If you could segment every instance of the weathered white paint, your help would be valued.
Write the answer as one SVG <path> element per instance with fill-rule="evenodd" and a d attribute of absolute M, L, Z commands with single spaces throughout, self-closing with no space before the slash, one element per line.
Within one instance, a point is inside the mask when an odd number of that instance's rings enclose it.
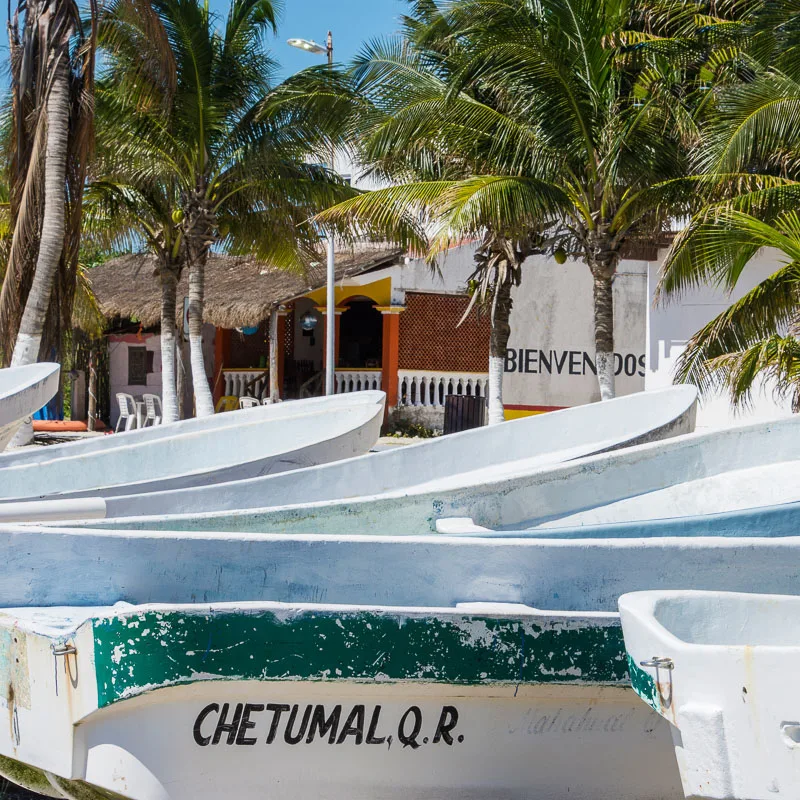
<path fill-rule="evenodd" d="M 615 363 L 615 354 L 610 352 L 603 352 L 597 351 L 595 355 L 595 364 L 600 391 L 601 399 L 605 400 L 610 399 L 616 396 Z M 620 357 L 622 368 L 624 368 L 624 363 Z"/>
<path fill-rule="evenodd" d="M 141 644 L 152 638 L 173 650 L 171 661 L 196 660 L 197 653 L 175 650 L 182 634 L 169 630 L 176 623 L 203 614 L 213 641 L 214 615 L 237 615 L 241 621 L 265 611 L 288 624 L 302 614 L 348 619 L 355 612 L 397 616 L 437 624 L 449 621 L 462 629 L 463 648 L 479 651 L 492 643 L 490 624 L 506 622 L 535 644 L 537 626 L 567 630 L 616 628 L 616 614 L 570 614 L 485 604 L 468 609 L 311 606 L 252 604 L 186 607 L 118 605 L 114 608 L 7 608 L 0 617 L 0 676 L 13 699 L 8 709 L 15 723 L 0 729 L 0 754 L 67 780 L 80 780 L 134 800 L 202 800 L 229 794 L 247 800 L 264 797 L 289 798 L 323 796 L 333 799 L 506 797 L 513 796 L 561 797 L 665 800 L 680 797 L 678 776 L 665 725 L 626 688 L 588 683 L 575 675 L 565 676 L 566 686 L 550 679 L 462 684 L 416 680 L 382 680 L 379 665 L 371 680 L 347 681 L 334 675 L 313 681 L 269 679 L 270 665 L 263 664 L 266 680 L 237 679 L 236 655 L 215 657 L 207 672 L 188 674 L 175 686 L 175 675 L 149 671 L 150 685 L 136 685 L 137 644 L 132 638 L 114 648 L 109 665 L 107 648 L 99 647 L 108 622 L 126 624 Z M 267 703 L 289 706 L 342 707 L 338 733 L 355 705 L 364 705 L 361 737 L 352 734 L 330 745 L 325 734 L 291 745 L 287 740 L 288 713 L 263 712 Z M 228 724 L 238 703 L 261 704 L 248 715 L 249 727 L 212 741 L 222 705 L 228 703 Z M 110 687 L 100 681 L 115 669 L 124 674 L 129 692 L 111 705 L 103 704 Z M 449 742 L 435 736 L 443 719 L 456 720 Z M 67 644 L 76 651 L 54 660 L 52 647 Z M 512 663 L 525 656 L 514 647 L 508 653 Z M 433 665 L 419 663 L 420 674 L 430 674 Z M 417 718 L 421 727 L 410 739 Z M 303 724 L 295 719 L 293 733 Z"/>
<path fill-rule="evenodd" d="M 103 707 L 101 677 L 110 665 L 96 662 L 104 620 L 130 620 L 141 643 L 150 636 L 173 648 L 176 637 L 156 620 L 159 610 L 174 616 L 240 614 L 241 620 L 264 611 L 287 621 L 300 614 L 347 615 L 368 609 L 273 604 L 189 607 L 125 607 L 112 608 L 6 609 L 0 617 L 0 657 L 20 660 L 2 676 L 16 691 L 9 711 L 17 722 L 0 730 L 0 753 L 67 780 L 81 780 L 133 800 L 203 800 L 229 794 L 246 800 L 301 797 L 364 798 L 439 797 L 443 798 L 524 796 L 534 788 L 538 797 L 619 798 L 679 798 L 678 774 L 669 747 L 667 728 L 625 688 L 581 684 L 566 686 L 525 682 L 467 686 L 409 681 L 366 680 L 276 681 L 239 680 L 216 658 L 210 673 L 187 676 L 185 685 L 134 692 L 114 705 Z M 340 704 L 339 738 L 351 709 L 363 703 L 362 733 L 329 743 L 327 734 L 288 743 L 288 713 L 264 712 L 266 703 L 323 707 L 327 715 Z M 568 615 L 494 606 L 480 616 L 499 621 L 510 616 L 521 631 L 532 624 L 555 626 L 616 626 L 615 615 Z M 482 619 L 473 624 L 457 609 L 375 608 L 371 612 L 463 625 L 464 647 L 480 650 L 492 635 Z M 221 707 L 228 702 L 228 724 L 238 703 L 261 704 L 248 714 L 249 727 L 213 742 Z M 135 645 L 123 644 L 113 652 L 118 669 L 126 672 L 135 657 Z M 54 671 L 52 648 L 67 643 L 77 651 L 61 658 Z M 448 741 L 436 735 L 443 718 L 454 725 Z M 635 757 L 637 769 L 621 769 L 624 759 Z M 154 630 L 140 631 L 156 614 Z M 303 723 L 296 719 L 291 730 L 295 734 Z M 278 721 L 270 741 L 271 719 Z M 410 738 L 418 718 L 420 731 Z"/>
<path fill-rule="evenodd" d="M 267 406 L 111 437 L 46 449 L 44 456 L 16 458 L 14 454 L 0 459 L 0 497 L 7 500 L 51 496 L 71 497 L 134 493 L 171 487 L 182 488 L 279 472 L 364 454 L 376 443 L 383 418 L 385 396 L 382 392 L 363 393 Z"/>
<path fill-rule="evenodd" d="M 133 798 L 199 798 L 226 786 L 246 800 L 267 784 L 277 797 L 327 796 L 332 798 L 510 796 L 562 797 L 566 787 L 577 797 L 679 798 L 677 768 L 663 728 L 631 693 L 578 680 L 571 684 L 483 686 L 380 682 L 216 682 L 213 674 L 197 673 L 189 685 L 158 689 L 98 710 L 93 668 L 71 656 L 69 670 L 53 669 L 52 640 L 75 644 L 79 655 L 93 652 L 91 640 L 69 635 L 86 616 L 136 613 L 128 607 L 106 610 L 121 596 L 135 603 L 203 603 L 196 612 L 211 613 L 208 603 L 268 600 L 320 603 L 331 604 L 428 607 L 426 614 L 440 617 L 447 608 L 481 617 L 567 621 L 568 613 L 536 611 L 537 607 L 577 610 L 587 626 L 613 624 L 613 615 L 588 613 L 613 611 L 618 595 L 639 586 L 669 587 L 680 574 L 683 586 L 789 592 L 798 579 L 800 539 L 600 541 L 567 541 L 464 539 L 445 536 L 371 537 L 134 534 L 0 527 L 0 546 L 14 567 L 0 584 L 0 606 L 11 609 L 17 635 L 24 634 L 31 699 L 23 707 L 24 692 L 15 692 L 20 736 L 12 755 L 68 778 L 80 777 Z M 382 704 L 393 721 L 413 703 L 428 717 L 450 703 L 463 707 L 465 751 L 404 748 L 361 750 L 353 742 L 340 746 L 346 757 L 322 745 L 301 755 L 279 743 L 280 755 L 257 747 L 203 748 L 201 763 L 190 733 L 200 711 L 211 702 Z M 13 727 L 0 734 L 0 752 L 7 754 Z M 60 605 L 81 606 L 80 616 L 51 607 Z M 470 639 L 482 634 L 473 626 L 464 632 Z M 120 668 L 127 657 L 129 648 L 118 652 Z M 581 720 L 600 721 L 588 731 Z M 19 668 L 9 670 L 19 686 Z M 282 619 L 297 612 L 285 608 Z"/>
<path fill-rule="evenodd" d="M 800 794 L 797 778 L 800 759 L 800 693 L 795 687 L 800 597 L 720 592 L 669 591 L 626 594 L 619 602 L 627 652 L 637 668 L 633 670 L 633 685 L 642 697 L 670 722 L 684 791 L 687 796 L 739 800 L 771 800 L 776 797 L 799 798 Z M 672 661 L 658 669 L 640 664 L 656 656 Z"/>
<path fill-rule="evenodd" d="M 439 504 L 457 487 L 482 487 L 509 473 L 534 471 L 538 468 L 651 438 L 672 436 L 692 430 L 695 390 L 688 387 L 675 387 L 665 392 L 622 398 L 610 404 L 600 404 L 504 423 L 499 426 L 472 430 L 374 454 L 324 469 L 315 469 L 296 474 L 207 487 L 200 491 L 160 492 L 144 496 L 106 497 L 109 517 L 128 517 L 148 513 L 141 526 L 192 525 L 179 517 L 156 519 L 155 515 L 191 514 L 194 520 L 202 513 L 220 512 L 235 515 L 236 520 L 219 521 L 219 527 L 247 525 L 242 509 L 257 509 L 272 505 L 307 507 L 310 503 L 329 502 L 340 508 L 344 498 L 367 496 L 403 498 L 411 506 L 422 502 L 426 518 L 430 513 L 430 499 Z M 358 517 L 353 517 L 354 531 L 413 531 L 418 517 L 403 519 L 401 510 L 398 518 L 391 516 L 372 529 L 373 519 L 364 528 Z M 218 525 L 212 515 L 201 525 Z M 316 507 L 308 519 L 318 520 Z M 304 521 L 305 530 L 314 530 Z"/>
<path fill-rule="evenodd" d="M 60 368 L 58 364 L 40 363 L 0 370 L 0 452 L 11 440 L 23 421 L 44 406 L 58 391 Z"/>
<path fill-rule="evenodd" d="M 503 382 L 503 373 L 504 359 L 499 357 L 490 355 L 489 360 L 489 375 L 487 383 L 488 387 L 488 424 L 495 425 L 504 421 L 504 415 L 503 394 L 502 390 Z"/>
<path fill-rule="evenodd" d="M 115 531 L 0 525 L 0 549 L 14 569 L 7 570 L 0 585 L 0 606 L 113 605 L 120 597 L 137 604 L 239 601 L 322 602 L 342 604 L 452 606 L 462 602 L 521 603 L 536 608 L 614 611 L 620 594 L 644 588 L 670 589 L 680 575 L 681 585 L 695 589 L 792 593 L 800 579 L 800 537 L 765 538 L 691 537 L 682 538 L 549 540 L 523 536 L 501 539 L 430 534 L 425 536 L 291 534 L 183 533 L 179 537 L 165 532 Z"/>

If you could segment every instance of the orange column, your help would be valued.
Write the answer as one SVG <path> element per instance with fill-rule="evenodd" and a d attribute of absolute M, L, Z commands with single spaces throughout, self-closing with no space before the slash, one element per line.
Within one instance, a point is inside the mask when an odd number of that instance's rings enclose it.
<path fill-rule="evenodd" d="M 222 370 L 229 365 L 230 357 L 230 352 L 231 330 L 220 328 L 216 328 L 215 332 L 214 349 L 214 374 L 213 397 L 215 404 L 224 393 L 224 382 L 222 378 Z"/>
<path fill-rule="evenodd" d="M 382 387 L 387 396 L 387 409 L 396 407 L 398 403 L 398 388 L 399 350 L 400 314 L 404 309 L 399 306 L 377 307 L 383 316 L 382 369 Z"/>

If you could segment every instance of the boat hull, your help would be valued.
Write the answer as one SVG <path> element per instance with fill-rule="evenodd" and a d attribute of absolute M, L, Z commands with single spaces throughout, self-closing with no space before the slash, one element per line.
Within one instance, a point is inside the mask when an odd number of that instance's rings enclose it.
<path fill-rule="evenodd" d="M 4 449 L 12 439 L 24 420 L 24 416 L 22 418 L 15 420 L 4 425 L 0 425 L 0 450 Z"/>
<path fill-rule="evenodd" d="M 12 742 L 13 725 L 0 729 L 0 754 L 67 782 L 85 782 L 136 800 L 205 800 L 204 787 L 249 798 L 278 798 L 513 797 L 675 798 L 682 796 L 667 724 L 628 689 L 627 661 L 615 609 L 619 595 L 634 588 L 675 586 L 790 592 L 800 578 L 800 538 L 736 539 L 506 540 L 450 537 L 182 535 L 31 528 L 0 528 L 0 545 L 10 564 L 0 588 L 0 604 L 8 616 L 0 663 L 6 670 L 0 697 L 24 697 L 10 640 L 25 630 L 29 708 L 10 709 L 23 739 Z M 317 705 L 326 719 L 341 705 L 336 740 L 307 739 Z M 459 712 L 453 745 L 432 740 L 447 705 Z M 419 708 L 421 747 L 404 746 L 397 729 L 405 715 L 404 737 L 416 716 Z M 212 741 L 227 701 L 226 726 L 242 706 L 231 746 L 223 727 L 217 745 Z M 273 722 L 266 705 L 288 706 L 270 744 L 266 743 Z M 80 606 L 75 624 L 58 623 L 59 605 Z M 297 705 L 289 738 L 296 737 L 310 706 L 304 738 L 294 745 L 286 741 L 286 724 Z M 53 644 L 76 646 L 77 653 L 54 663 Z M 252 714 L 237 746 L 246 703 L 265 708 Z M 157 606 L 107 608 L 121 599 Z M 383 709 L 371 737 L 385 742 L 366 742 L 378 705 Z M 338 741 L 351 714 L 356 731 Z M 209 606 L 234 601 L 234 609 Z"/>
<path fill-rule="evenodd" d="M 0 732 L 0 753 L 66 782 L 80 782 L 134 800 L 202 800 L 223 795 L 249 800 L 260 798 L 494 798 L 679 798 L 681 792 L 667 724 L 623 685 L 627 676 L 617 615 L 566 614 L 492 604 L 460 609 L 414 609 L 243 604 L 235 606 L 156 606 L 107 609 L 71 630 L 56 618 L 80 609 L 5 610 L 0 625 L 18 640 L 3 648 L 5 657 L 23 656 L 10 681 L 15 727 Z"/>
<path fill-rule="evenodd" d="M 800 418 L 789 419 L 680 438 L 579 459 L 563 464 L 528 468 L 515 461 L 486 473 L 480 471 L 463 476 L 463 483 L 457 486 L 445 476 L 435 484 L 420 484 L 404 491 L 256 509 L 147 516 L 87 522 L 88 527 L 184 531 L 233 531 L 255 533 L 289 533 L 314 531 L 329 534 L 420 534 L 440 530 L 453 519 L 471 520 L 474 525 L 514 535 L 524 529 L 541 535 L 573 535 L 578 523 L 597 518 L 607 504 L 630 497 L 638 509 L 647 504 L 647 494 L 692 481 L 716 480 L 716 486 L 724 485 L 726 474 L 745 465 L 752 469 L 763 465 L 780 470 L 780 462 L 787 462 L 785 481 L 753 484 L 742 502 L 757 507 L 772 503 L 776 508 L 782 496 L 790 501 L 799 495 L 791 482 L 800 441 Z M 675 527 L 681 526 L 682 509 L 692 507 L 677 501 L 672 505 L 664 503 L 659 519 L 642 520 L 642 526 L 655 530 L 667 517 Z M 640 524 L 635 520 L 608 520 L 603 524 L 587 527 L 586 537 L 615 537 L 618 526 Z M 597 516 L 587 512 L 569 528 L 558 531 L 561 519 L 566 526 L 577 511 L 597 508 Z M 702 535 L 701 513 L 683 526 L 694 535 Z M 733 505 L 736 513 L 760 515 L 760 510 Z M 695 511 L 702 505 L 702 498 L 693 503 Z"/>
<path fill-rule="evenodd" d="M 0 469 L 0 499 L 21 501 L 42 498 L 76 499 L 195 486 L 281 472 L 364 454 L 376 443 L 383 420 L 385 395 L 380 391 L 339 396 L 328 405 L 301 401 L 222 415 L 238 418 L 240 424 L 221 426 L 213 423 L 207 430 L 193 427 L 189 431 L 178 423 L 172 436 L 162 436 L 152 441 L 120 435 L 113 438 L 118 446 L 85 453 L 71 445 L 46 449 L 55 451 L 50 459 L 19 463 L 13 459 Z M 42 514 L 50 515 L 47 505 L 43 503 Z"/>
<path fill-rule="evenodd" d="M 58 605 L 111 605 L 121 598 L 136 603 L 226 602 L 244 600 L 447 606 L 462 602 L 496 601 L 570 610 L 616 611 L 619 596 L 634 590 L 675 588 L 718 590 L 792 593 L 800 583 L 800 537 L 669 537 L 598 540 L 496 539 L 439 535 L 417 536 L 362 536 L 209 534 L 63 529 L 20 525 L 0 527 L 0 549 L 9 564 L 0 585 L 0 607 Z"/>
<path fill-rule="evenodd" d="M 107 498 L 107 518 L 165 515 L 235 512 L 263 507 L 339 500 L 353 496 L 386 495 L 393 492 L 420 493 L 420 486 L 433 485 L 444 480 L 440 493 L 457 486 L 490 481 L 512 461 L 528 471 L 595 453 L 690 433 L 694 428 L 696 392 L 692 387 L 680 386 L 664 391 L 627 396 L 606 404 L 595 404 L 512 421 L 496 427 L 476 429 L 374 454 L 364 458 L 304 471 L 295 475 L 273 476 L 248 481 L 230 482 L 214 487 Z"/>
<path fill-rule="evenodd" d="M 25 419 L 43 407 L 58 392 L 60 367 L 56 364 L 41 363 L 27 366 L 0 370 L 0 453 L 5 449 Z"/>
<path fill-rule="evenodd" d="M 667 724 L 642 704 L 630 689 L 593 687 L 534 689 L 507 687 L 501 692 L 470 690 L 457 686 L 376 687 L 353 684 L 336 686 L 300 682 L 264 684 L 242 682 L 167 689 L 123 704 L 118 709 L 82 723 L 81 744 L 88 752 L 84 781 L 134 800 L 197 800 L 230 796 L 245 800 L 301 800 L 309 797 L 334 800 L 399 800 L 407 798 L 579 798 L 589 800 L 669 800 L 683 797 Z M 193 732 L 202 711 L 212 705 L 228 708 L 227 722 L 243 704 L 287 706 L 272 743 L 266 744 L 273 714 L 254 712 L 249 717 L 257 726 L 228 746 L 226 734 L 214 745 L 199 746 Z M 300 734 L 305 713 L 330 715 L 341 707 L 340 727 L 335 738 L 305 735 L 297 744 L 288 744 L 286 724 L 295 713 L 291 739 Z M 442 715 L 454 707 L 459 715 L 452 746 L 442 739 L 433 743 Z M 364 707 L 363 730 L 338 744 L 342 725 L 359 705 Z M 213 736 L 220 713 L 211 711 L 200 727 L 202 737 Z M 400 739 L 413 731 L 418 719 L 422 722 L 416 748 Z"/>
<path fill-rule="evenodd" d="M 800 797 L 800 697 L 795 678 L 799 652 L 797 623 L 800 597 L 769 594 L 680 591 L 644 592 L 623 595 L 619 602 L 633 686 L 644 701 L 670 722 L 685 795 L 720 800 L 770 800 L 778 795 L 793 800 Z"/>
<path fill-rule="evenodd" d="M 162 440 L 199 432 L 234 428 L 255 420 L 272 420 L 362 403 L 371 404 L 377 403 L 382 392 L 367 391 L 299 400 L 225 413 L 219 413 L 212 416 L 182 420 L 173 423 L 136 429 L 113 435 L 83 439 L 44 448 L 28 448 L 0 454 L 0 469 L 15 466 L 37 464 L 68 456 L 84 456 L 100 454 L 119 447 L 143 444 L 153 444 Z"/>

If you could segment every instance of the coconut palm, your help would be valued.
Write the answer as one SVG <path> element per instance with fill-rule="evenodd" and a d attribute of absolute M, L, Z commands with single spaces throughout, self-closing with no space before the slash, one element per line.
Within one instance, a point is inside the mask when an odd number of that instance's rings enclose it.
<path fill-rule="evenodd" d="M 658 292 L 664 300 L 706 282 L 730 291 L 735 287 L 748 263 L 763 248 L 775 248 L 785 257 L 779 268 L 690 338 L 678 364 L 676 379 L 694 382 L 704 391 L 727 391 L 736 406 L 750 403 L 753 391 L 768 377 L 779 396 L 789 396 L 794 410 L 800 412 L 800 221 L 796 211 L 800 197 L 800 39 L 792 2 L 753 6 L 747 26 L 751 30 L 745 54 L 750 71 L 737 83 L 723 85 L 716 93 L 697 169 L 712 181 L 738 171 L 760 176 L 764 187 L 709 204 L 696 216 L 676 240 L 666 260 Z"/>
<path fill-rule="evenodd" d="M 327 70 L 309 70 L 273 88 L 274 63 L 264 51 L 264 36 L 276 28 L 274 0 L 233 0 L 223 24 L 204 4 L 193 0 L 115 0 L 103 21 L 100 40 L 110 56 L 98 94 L 103 106 L 104 127 L 99 133 L 106 171 L 112 182 L 138 191 L 159 185 L 165 205 L 159 205 L 159 227 L 144 236 L 149 245 L 159 251 L 159 236 L 175 265 L 163 268 L 164 324 L 175 304 L 169 296 L 173 266 L 189 269 L 189 333 L 197 415 L 213 414 L 213 404 L 202 356 L 204 271 L 210 248 L 252 253 L 264 260 L 301 270 L 320 238 L 314 229 L 300 224 L 321 208 L 349 196 L 348 188 L 319 164 L 349 105 L 332 89 L 337 76 Z"/>
<path fill-rule="evenodd" d="M 86 194 L 85 234 L 108 249 L 129 249 L 143 243 L 156 257 L 156 269 L 153 277 L 161 287 L 161 329 L 160 343 L 162 367 L 162 419 L 165 424 L 177 421 L 180 417 L 176 387 L 176 294 L 183 267 L 181 256 L 182 233 L 172 218 L 177 208 L 178 197 L 173 184 L 141 181 L 136 185 L 125 182 L 125 169 L 115 169 L 115 159 L 103 153 L 98 156 L 97 168 L 104 176 L 89 185 Z M 100 122 L 104 122 L 104 108 L 101 102 Z"/>
<path fill-rule="evenodd" d="M 454 241 L 478 238 L 503 257 L 484 257 L 486 265 L 507 264 L 497 275 L 517 274 L 526 254 L 540 249 L 584 260 L 592 274 L 596 364 L 601 398 L 614 397 L 614 324 L 612 284 L 624 246 L 636 238 L 652 238 L 673 208 L 663 200 L 669 193 L 653 191 L 654 185 L 684 173 L 682 138 L 687 132 L 687 118 L 673 105 L 636 94 L 638 66 L 633 66 L 632 44 L 643 38 L 624 34 L 641 21 L 631 0 L 543 0 L 458 0 L 441 8 L 429 0 L 416 5 L 402 41 L 374 45 L 355 67 L 355 77 L 371 108 L 362 114 L 363 160 L 378 176 L 405 182 L 345 202 L 323 214 L 322 221 L 418 244 L 427 244 L 433 257 Z M 494 360 L 506 354 L 493 349 Z"/>
<path fill-rule="evenodd" d="M 26 0 L 19 2 L 9 26 L 12 81 L 9 159 L 10 206 L 13 236 L 0 297 L 0 349 L 14 366 L 32 363 L 39 358 L 48 318 L 51 344 L 58 344 L 61 328 L 69 325 L 76 279 L 82 205 L 81 200 L 91 141 L 95 43 L 95 3 L 89 3 L 89 25 L 83 25 L 78 5 L 70 0 Z M 28 424 L 15 439 L 14 444 L 22 444 L 33 435 Z"/>

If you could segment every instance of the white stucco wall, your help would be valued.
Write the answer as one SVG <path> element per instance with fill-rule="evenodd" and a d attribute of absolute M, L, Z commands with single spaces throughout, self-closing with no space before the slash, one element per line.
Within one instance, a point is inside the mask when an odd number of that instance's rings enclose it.
<path fill-rule="evenodd" d="M 471 244 L 453 248 L 439 258 L 433 267 L 423 259 L 411 259 L 401 269 L 396 284 L 400 291 L 436 292 L 445 293 L 463 293 L 466 289 L 468 279 L 475 269 L 474 254 L 476 246 Z"/>
<path fill-rule="evenodd" d="M 152 333 L 114 335 L 109 336 L 109 360 L 111 407 L 111 426 L 115 427 L 119 416 L 119 408 L 116 398 L 117 392 L 123 392 L 138 397 L 145 393 L 162 395 L 162 368 L 160 346 L 160 335 Z M 128 347 L 144 346 L 154 353 L 153 362 L 153 371 L 147 375 L 147 385 L 128 385 Z M 203 349 L 206 374 L 209 381 L 214 379 L 214 347 L 215 327 L 206 323 L 203 329 Z M 184 401 L 184 417 L 192 416 L 192 397 L 189 391 L 189 379 L 184 382 L 185 391 Z M 191 375 L 188 343 L 183 344 L 183 362 L 187 373 Z"/>
<path fill-rule="evenodd" d="M 599 400 L 597 381 L 588 364 L 594 353 L 592 322 L 592 281 L 586 265 L 571 261 L 560 267 L 552 260 L 536 256 L 525 262 L 522 285 L 514 291 L 509 348 L 515 351 L 506 362 L 504 398 L 507 407 L 564 407 Z M 655 262 L 623 260 L 614 284 L 616 350 L 621 369 L 617 377 L 618 395 L 672 385 L 676 361 L 689 337 L 777 268 L 781 257 L 774 251 L 762 251 L 746 268 L 735 290 L 730 294 L 712 286 L 694 290 L 657 307 L 653 303 L 665 250 Z M 706 429 L 789 415 L 788 401 L 776 401 L 769 386 L 762 386 L 747 409 L 734 411 L 725 395 L 704 398 L 698 416 L 698 428 Z M 635 375 L 626 374 L 635 361 Z"/>
<path fill-rule="evenodd" d="M 599 400 L 599 388 L 594 370 L 594 340 L 592 316 L 592 277 L 585 264 L 571 260 L 562 265 L 542 256 L 533 256 L 524 263 L 522 283 L 512 294 L 511 336 L 504 380 L 504 401 L 506 406 L 536 408 L 567 407 Z M 614 328 L 617 370 L 616 389 L 620 396 L 644 389 L 648 263 L 643 261 L 623 261 L 614 282 L 615 323 Z"/>
<path fill-rule="evenodd" d="M 677 359 L 683 351 L 686 341 L 701 328 L 779 267 L 780 257 L 777 251 L 763 250 L 747 266 L 733 292 L 729 294 L 719 288 L 705 287 L 687 292 L 680 297 L 655 306 L 654 300 L 661 267 L 666 251 L 662 251 L 658 262 L 648 264 L 648 325 L 646 389 L 655 389 L 671 384 Z M 698 429 L 707 429 L 786 416 L 791 413 L 788 401 L 776 401 L 770 386 L 762 384 L 761 389 L 755 393 L 751 407 L 734 412 L 726 395 L 703 397 L 698 414 Z"/>
<path fill-rule="evenodd" d="M 391 278 L 392 305 L 404 305 L 406 291 L 451 294 L 465 293 L 468 280 L 475 268 L 474 256 L 475 245 L 470 244 L 453 248 L 439 258 L 433 267 L 424 258 L 409 258 L 398 264 L 348 279 L 350 285 L 365 285 L 386 278 Z"/>
<path fill-rule="evenodd" d="M 115 427 L 119 417 L 119 408 L 116 397 L 117 393 L 121 392 L 140 397 L 144 393 L 161 394 L 161 373 L 160 336 L 150 333 L 139 335 L 135 334 L 113 335 L 109 336 L 109 360 L 111 407 L 111 426 Z M 154 353 L 153 360 L 153 372 L 147 374 L 147 385 L 128 385 L 128 347 L 143 347 Z"/>

